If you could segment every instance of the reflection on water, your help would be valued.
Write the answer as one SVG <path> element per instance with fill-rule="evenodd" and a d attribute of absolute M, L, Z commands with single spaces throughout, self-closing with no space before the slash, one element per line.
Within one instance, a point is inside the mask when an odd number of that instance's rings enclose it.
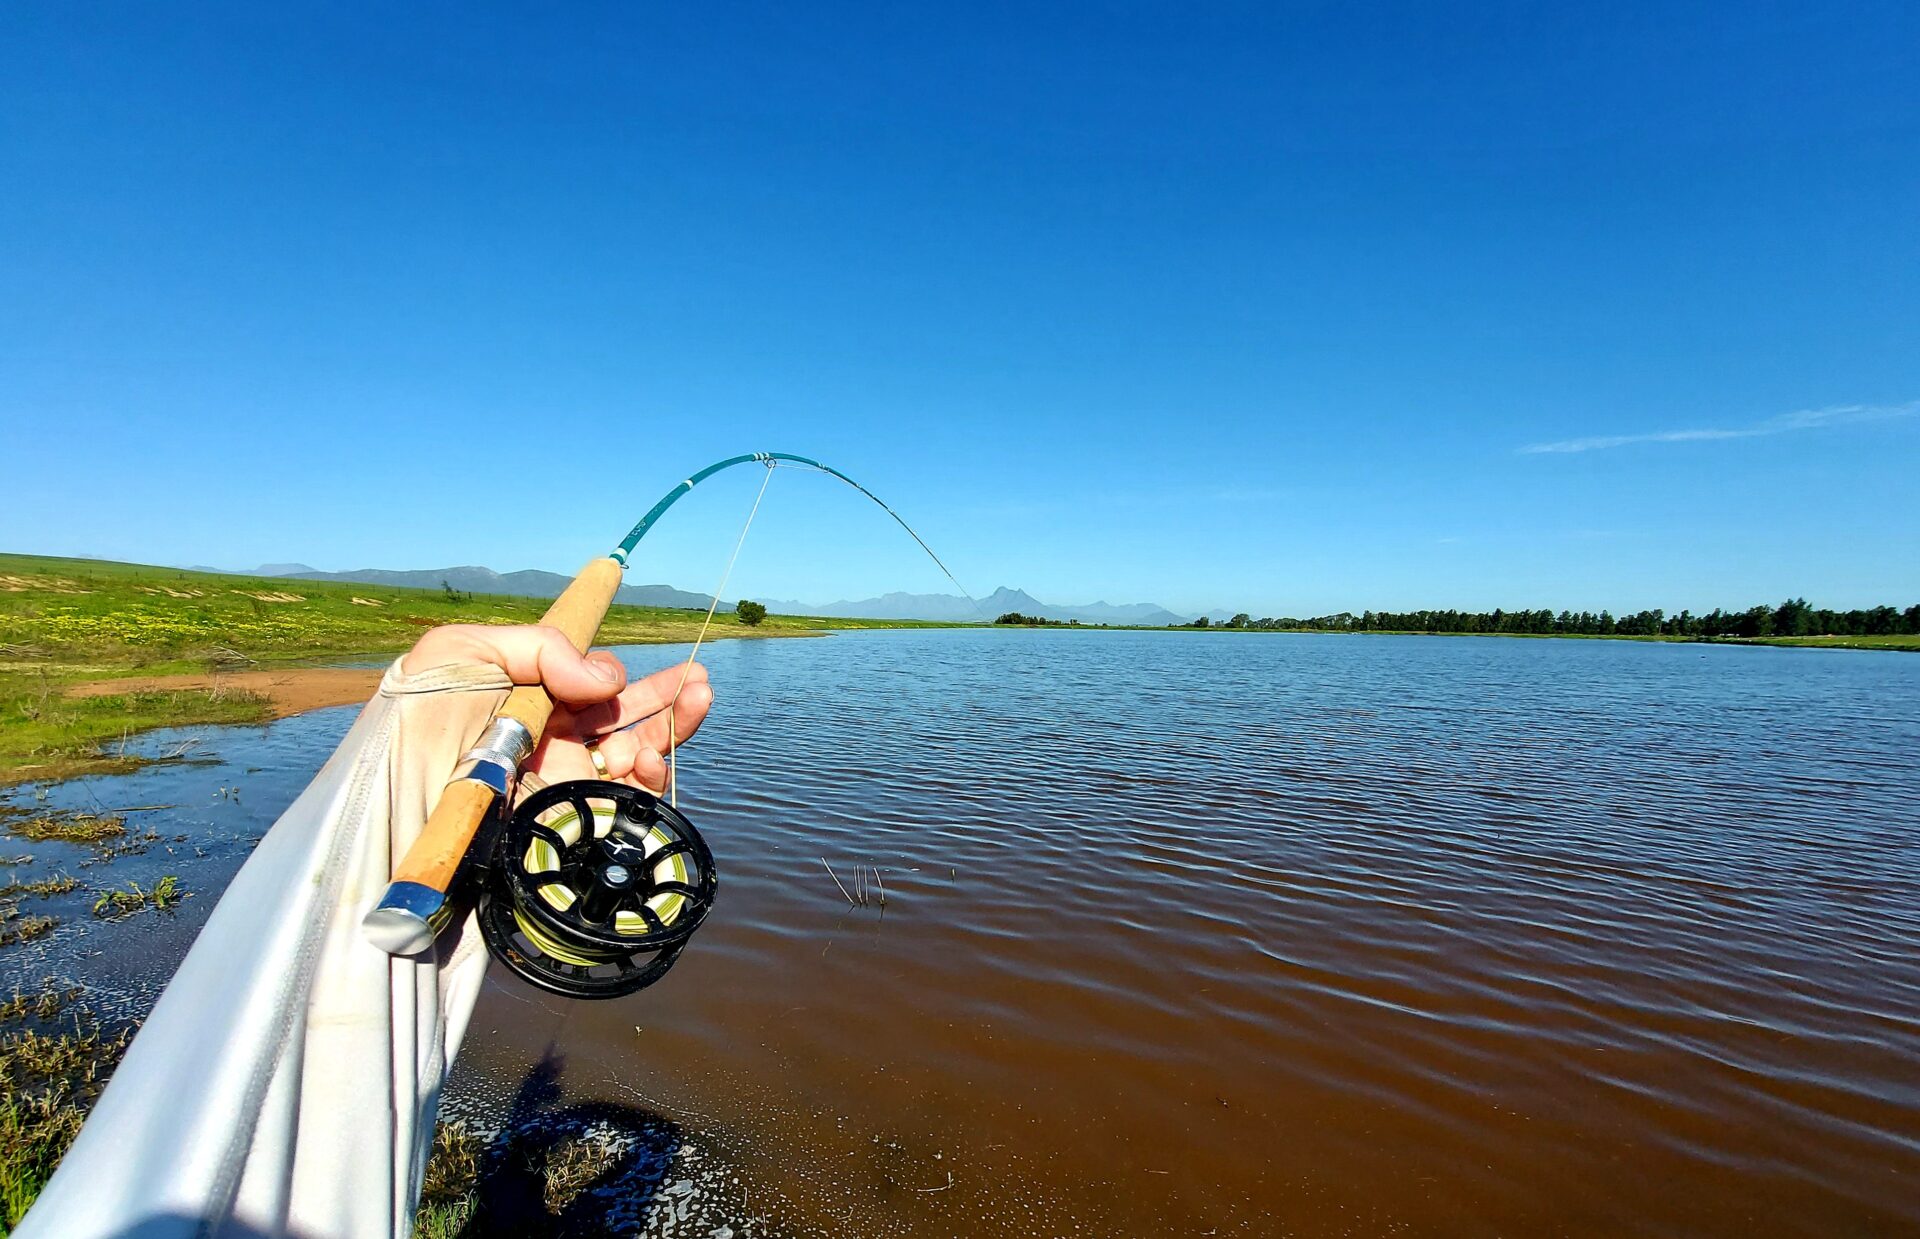
<path fill-rule="evenodd" d="M 880 633 L 709 647 L 719 704 L 682 768 L 684 808 L 708 835 L 723 875 L 716 912 L 665 982 L 620 1003 L 567 1004 L 496 975 L 464 1052 L 467 1093 L 509 1095 L 552 1044 L 565 1057 L 570 1100 L 642 1108 L 715 1163 L 763 1234 L 1429 1232 L 1852 1233 L 1920 1227 L 1920 843 L 1920 657 L 1580 641 L 999 631 Z M 228 768 L 252 764 L 243 828 L 203 812 L 172 831 L 228 830 L 232 849 L 290 799 L 349 720 L 341 711 L 212 737 Z M 847 877 L 862 862 L 883 872 L 889 905 L 850 908 L 820 863 Z M 625 650 L 636 669 L 670 663 L 672 646 Z M 134 775 L 159 782 L 216 775 L 212 769 Z"/>

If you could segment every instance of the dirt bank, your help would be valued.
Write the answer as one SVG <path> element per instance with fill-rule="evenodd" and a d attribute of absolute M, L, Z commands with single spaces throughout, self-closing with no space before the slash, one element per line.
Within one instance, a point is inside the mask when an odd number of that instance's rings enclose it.
<path fill-rule="evenodd" d="M 119 695 L 138 692 L 201 691 L 226 691 L 248 693 L 267 699 L 272 718 L 281 718 L 318 708 L 364 702 L 375 693 L 385 668 L 289 668 L 225 673 L 203 673 L 123 678 L 91 682 L 68 689 L 67 696 L 80 698 Z"/>

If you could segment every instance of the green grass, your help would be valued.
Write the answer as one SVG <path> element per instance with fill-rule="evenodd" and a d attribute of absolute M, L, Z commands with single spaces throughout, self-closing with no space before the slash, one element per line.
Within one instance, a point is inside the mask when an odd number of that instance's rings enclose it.
<path fill-rule="evenodd" d="M 1920 634 L 1897 635 L 1779 637 L 1759 638 L 1745 643 L 1794 647 L 1888 650 L 1911 652 L 1920 652 Z"/>
<path fill-rule="evenodd" d="M 454 599 L 442 591 L 214 574 L 104 561 L 0 554 L 0 783 L 130 771 L 144 761 L 121 752 L 126 738 L 157 727 L 254 722 L 270 716 L 269 702 L 232 689 L 142 691 L 73 699 L 65 691 L 80 684 L 129 677 L 320 664 L 355 658 L 380 659 L 403 653 L 427 629 L 449 623 L 536 624 L 549 603 L 541 599 L 479 595 Z M 697 636 L 703 612 L 680 609 L 616 605 L 599 632 L 601 645 L 688 642 Z M 720 612 L 707 638 L 804 636 L 823 630 L 915 626 L 885 622 L 770 616 L 752 628 Z"/>
<path fill-rule="evenodd" d="M 134 670 L 149 673 L 260 661 L 317 660 L 403 651 L 427 628 L 450 623 L 534 624 L 549 604 L 543 599 L 480 595 L 458 601 L 441 592 L 346 583 L 232 576 L 103 561 L 0 555 L 0 655 L 24 672 L 41 663 L 94 671 Z M 702 611 L 618 605 L 611 609 L 601 630 L 601 644 L 690 641 L 701 626 Z M 712 636 L 791 635 L 821 628 L 866 625 L 774 616 L 749 629 L 728 612 L 714 615 Z"/>

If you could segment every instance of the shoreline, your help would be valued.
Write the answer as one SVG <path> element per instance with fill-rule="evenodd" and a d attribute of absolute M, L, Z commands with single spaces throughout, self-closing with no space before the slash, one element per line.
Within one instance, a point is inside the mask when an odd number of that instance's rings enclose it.
<path fill-rule="evenodd" d="M 1188 626 L 1148 629 L 1122 629 L 1087 626 L 1047 625 L 1048 630 L 1056 628 L 1072 631 L 1144 631 L 1189 632 L 1197 634 L 1310 635 L 1367 637 L 1392 636 L 1486 638 L 1509 638 L 1533 640 L 1611 641 L 1791 649 L 1810 649 L 1920 653 L 1920 636 L 1899 634 L 1883 636 L 1838 636 L 1824 635 L 1749 637 L 1689 636 L 1662 634 L 1607 633 L 1459 632 L 1416 630 L 1305 628 L 1279 629 L 1231 628 L 1223 625 L 1198 628 Z"/>
<path fill-rule="evenodd" d="M 260 723 L 319 708 L 364 701 L 375 691 L 385 663 L 411 646 L 423 630 L 451 623 L 538 624 L 550 600 L 332 582 L 248 577 L 114 562 L 0 554 L 0 787 L 136 769 L 156 759 L 128 754 L 126 740 L 161 728 Z M 615 646 L 690 642 L 705 629 L 708 640 L 785 638 L 880 629 L 987 629 L 1010 626 L 950 622 L 769 615 L 749 626 L 733 614 L 615 604 L 606 615 L 596 645 Z M 1390 633 L 1380 630 L 1045 624 L 1042 631 L 1139 632 L 1478 636 L 1920 651 L 1920 636 L 1712 638 L 1622 633 Z M 379 659 L 381 668 L 342 668 L 347 659 Z"/>
<path fill-rule="evenodd" d="M 127 674 L 127 667 L 75 676 L 70 671 L 41 689 L 47 697 L 95 713 L 119 711 L 125 716 L 121 730 L 86 750 L 44 753 L 40 761 L 0 761 L 0 798 L 11 789 L 27 783 L 53 783 L 86 776 L 122 774 L 168 759 L 130 755 L 124 751 L 126 739 L 163 728 L 243 725 L 274 721 L 320 709 L 363 704 L 373 697 L 392 660 L 405 650 L 363 652 L 334 652 L 330 658 L 381 658 L 380 666 L 363 667 L 290 664 L 272 668 Z M 828 636 L 831 630 L 708 633 L 707 642 Z M 679 633 L 671 637 L 643 637 L 596 644 L 595 648 L 679 643 Z"/>
<path fill-rule="evenodd" d="M 0 763 L 0 793 L 22 784 L 58 782 L 77 777 L 125 773 L 160 760 L 125 754 L 125 739 L 165 727 L 236 725 L 273 721 L 315 710 L 367 702 L 376 692 L 388 664 L 378 666 L 292 665 L 263 669 L 126 675 L 124 670 L 60 682 L 55 690 L 60 700 L 106 708 L 123 702 L 132 715 L 120 733 L 121 750 L 50 754 L 45 761 Z M 1201 634 L 1465 637 L 1586 640 L 1809 649 L 1920 652 L 1920 639 L 1796 638 L 1707 638 L 1627 634 L 1450 633 L 1308 629 L 1156 628 L 1044 625 L 1037 631 L 1116 632 L 1157 632 Z M 708 641 L 828 636 L 836 629 L 824 626 L 816 629 L 709 633 Z M 614 645 L 669 644 L 676 636 L 615 640 Z M 361 654 L 367 658 L 398 656 L 397 650 Z M 985 631 L 1015 626 L 952 625 Z M 894 628 L 883 620 L 861 626 L 867 628 Z M 923 622 L 898 627 L 947 627 Z M 355 657 L 353 652 L 336 652 L 332 658 Z"/>
<path fill-rule="evenodd" d="M 128 752 L 131 737 L 164 728 L 260 723 L 319 708 L 362 702 L 372 695 L 387 664 L 413 645 L 423 631 L 446 624 L 538 624 L 552 600 L 331 582 L 252 577 L 102 561 L 0 554 L 0 787 L 134 770 L 155 760 Z M 879 624 L 771 616 L 752 626 L 727 613 L 614 604 L 604 618 L 596 644 L 610 646 L 689 642 L 705 629 L 708 640 L 810 636 Z M 342 660 L 378 660 L 377 668 L 346 668 Z"/>

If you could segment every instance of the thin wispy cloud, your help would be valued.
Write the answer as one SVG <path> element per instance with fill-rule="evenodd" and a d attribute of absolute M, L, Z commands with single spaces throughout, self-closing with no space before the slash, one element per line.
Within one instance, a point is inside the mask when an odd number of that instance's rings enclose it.
<path fill-rule="evenodd" d="M 1296 488 L 1226 486 L 1202 493 L 1204 497 L 1216 502 L 1233 504 L 1246 503 L 1264 503 L 1293 498 L 1300 493 Z"/>
<path fill-rule="evenodd" d="M 1781 414 L 1744 427 L 1688 429 L 1634 434 L 1587 437 L 1528 445 L 1518 449 L 1521 454 L 1557 454 L 1576 453 L 1644 444 L 1696 442 L 1755 438 L 1828 428 L 1848 424 L 1908 418 L 1920 413 L 1920 400 L 1897 405 L 1845 405 Z"/>

